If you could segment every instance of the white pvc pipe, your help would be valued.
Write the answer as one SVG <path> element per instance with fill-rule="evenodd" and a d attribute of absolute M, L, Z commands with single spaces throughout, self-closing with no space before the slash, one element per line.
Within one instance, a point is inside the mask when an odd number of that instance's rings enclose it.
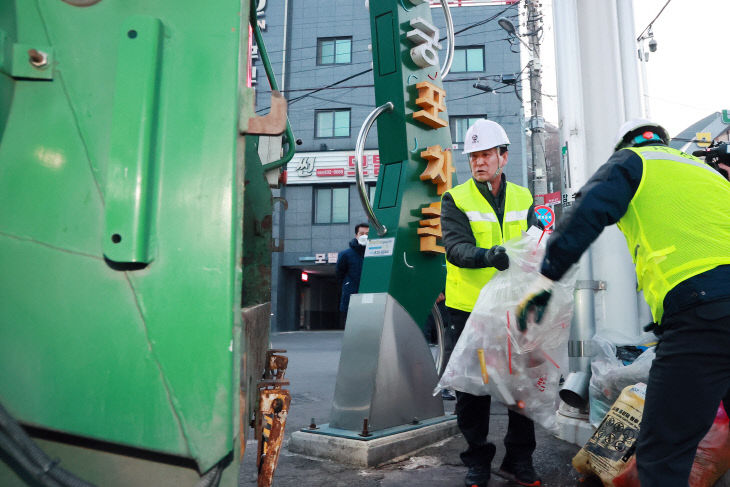
<path fill-rule="evenodd" d="M 593 174 L 613 153 L 613 140 L 617 130 L 625 119 L 624 98 L 619 48 L 618 19 L 616 0 L 581 0 L 577 6 L 580 41 L 586 140 L 591 142 L 586 147 L 587 172 Z M 605 229 L 592 247 L 593 279 L 606 282 L 606 290 L 596 293 L 596 332 L 617 345 L 634 344 L 640 331 L 636 293 L 636 280 L 634 270 L 624 237 L 614 225 Z"/>
<path fill-rule="evenodd" d="M 568 201 L 573 201 L 573 194 L 587 181 L 585 151 L 585 128 L 583 112 L 583 91 L 581 73 L 580 48 L 576 0 L 554 0 L 553 9 L 555 48 L 560 135 L 561 145 L 564 149 L 562 192 L 568 196 Z M 591 372 L 590 365 L 590 341 L 595 333 L 594 298 L 595 292 L 584 284 L 593 281 L 591 265 L 591 250 L 589 249 L 582 257 L 579 263 L 577 281 L 583 285 L 578 285 L 574 293 L 574 311 L 568 345 L 570 375 L 565 378 L 589 377 Z M 577 388 L 566 381 L 566 385 L 561 393 L 561 398 L 569 391 L 569 396 L 587 398 L 587 383 Z M 568 213 L 570 208 L 563 210 Z"/>
<path fill-rule="evenodd" d="M 622 67 L 622 84 L 624 92 L 624 109 L 626 119 L 643 118 L 642 99 L 642 92 L 639 75 L 637 45 L 634 19 L 633 0 L 617 0 L 617 6 L 621 61 Z M 637 292 L 637 304 L 639 325 L 642 326 L 653 321 L 650 309 L 641 292 Z"/>
<path fill-rule="evenodd" d="M 585 126 L 583 112 L 583 88 L 582 84 L 580 50 L 576 0 L 554 0 L 553 9 L 555 40 L 555 53 L 560 124 L 561 145 L 567 145 L 568 157 L 568 166 L 563 168 L 563 192 L 568 195 L 568 200 L 572 202 L 572 196 L 587 180 L 585 142 Z"/>
<path fill-rule="evenodd" d="M 620 54 L 622 70 L 622 85 L 624 93 L 624 109 L 626 120 L 642 117 L 641 98 L 641 94 L 637 61 L 638 59 L 636 37 L 634 25 L 634 21 L 633 0 L 617 0 L 617 7 Z"/>

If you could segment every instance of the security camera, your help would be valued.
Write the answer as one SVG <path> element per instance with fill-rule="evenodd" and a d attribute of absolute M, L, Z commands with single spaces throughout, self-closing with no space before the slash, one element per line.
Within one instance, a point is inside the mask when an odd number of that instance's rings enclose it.
<path fill-rule="evenodd" d="M 648 44 L 650 52 L 656 52 L 657 48 L 657 42 L 656 40 L 652 38 L 649 42 Z"/>

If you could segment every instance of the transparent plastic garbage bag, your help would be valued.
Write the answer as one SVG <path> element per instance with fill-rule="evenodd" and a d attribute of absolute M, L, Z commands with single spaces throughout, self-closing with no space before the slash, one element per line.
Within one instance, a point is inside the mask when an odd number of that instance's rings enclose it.
<path fill-rule="evenodd" d="M 647 383 L 652 362 L 655 357 L 655 347 L 649 347 L 631 363 L 625 366 L 616 356 L 617 347 L 601 336 L 595 335 L 592 341 L 593 355 L 591 362 L 591 377 L 589 385 L 590 422 L 594 427 L 598 427 L 611 406 L 625 387 L 638 382 Z"/>
<path fill-rule="evenodd" d="M 504 246 L 510 259 L 509 269 L 497 273 L 483 288 L 434 393 L 446 388 L 478 395 L 489 395 L 547 428 L 556 430 L 555 412 L 558 402 L 559 381 L 562 374 L 567 374 L 567 347 L 573 304 L 573 292 L 575 281 L 575 266 L 554 287 L 551 299 L 540 324 L 528 323 L 527 332 L 521 333 L 517 327 L 515 309 L 538 274 L 544 253 L 545 240 L 541 231 L 533 227 L 520 239 L 506 242 Z"/>

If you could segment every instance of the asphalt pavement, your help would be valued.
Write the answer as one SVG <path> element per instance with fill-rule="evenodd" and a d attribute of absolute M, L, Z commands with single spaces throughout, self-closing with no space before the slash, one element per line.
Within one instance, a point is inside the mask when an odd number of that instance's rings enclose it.
<path fill-rule="evenodd" d="M 327 486 L 332 487 L 393 487 L 407 485 L 430 487 L 459 487 L 464 485 L 463 480 L 466 470 L 459 459 L 459 453 L 467 447 L 462 435 L 456 435 L 415 453 L 409 457 L 374 468 L 355 467 L 317 458 L 307 457 L 289 452 L 286 446 L 282 451 L 274 479 L 274 486 L 281 487 Z M 309 426 L 312 419 L 318 424 L 328 423 L 343 336 L 343 331 L 308 331 L 271 334 L 272 348 L 286 349 L 289 363 L 286 377 L 291 381 L 292 400 L 286 428 L 286 442 L 293 432 Z M 582 481 L 571 465 L 571 460 L 580 447 L 556 438 L 540 426 L 536 426 L 537 449 L 533 457 L 534 464 L 546 487 L 595 487 L 601 485 L 590 480 Z M 491 431 L 488 439 L 497 445 L 497 453 L 493 465 L 496 470 L 504 454 L 503 440 L 507 425 L 507 409 L 494 401 L 492 407 Z M 241 486 L 256 486 L 255 441 L 248 442 L 239 481 Z M 514 485 L 494 473 L 488 487 L 498 487 Z M 443 401 L 448 415 L 453 413 L 454 401 Z"/>

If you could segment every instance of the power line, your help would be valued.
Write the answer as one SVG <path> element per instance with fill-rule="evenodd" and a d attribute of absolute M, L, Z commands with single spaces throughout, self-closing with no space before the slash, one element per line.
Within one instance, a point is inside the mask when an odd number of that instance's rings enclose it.
<path fill-rule="evenodd" d="M 325 90 L 336 90 L 343 89 L 350 90 L 360 88 L 372 88 L 374 84 L 349 85 L 343 86 L 333 86 L 357 76 L 364 74 L 373 70 L 369 69 L 332 84 L 323 87 L 315 88 L 306 88 L 286 90 L 286 92 L 307 91 L 312 92 L 293 98 L 288 101 L 288 106 L 310 96 L 314 93 Z M 472 78 L 464 78 L 443 80 L 444 83 L 474 81 L 478 79 Z M 513 85 L 510 83 L 499 87 L 493 90 L 499 94 L 506 94 L 504 93 L 495 91 Z M 365 106 L 372 107 L 372 105 L 359 104 L 349 102 L 347 103 L 356 106 Z M 264 107 L 255 111 L 258 113 L 268 109 L 270 107 Z M 482 77 L 494 77 L 500 75 L 487 75 Z M 463 98 L 449 99 L 449 101 L 455 101 Z M 261 94 L 270 93 L 270 91 L 262 91 Z M 518 77 L 517 82 L 522 81 Z M 483 93 L 478 93 L 473 96 L 475 96 Z M 327 101 L 334 101 L 332 100 L 324 100 Z"/>
<path fill-rule="evenodd" d="M 289 105 L 320 91 L 326 89 L 331 88 L 344 82 L 372 71 L 372 68 L 368 68 L 368 69 L 352 75 L 330 84 L 323 87 L 312 90 L 310 93 L 300 96 L 289 101 Z"/>
<path fill-rule="evenodd" d="M 372 64 L 372 59 L 365 61 L 345 64 L 319 65 L 311 68 L 294 71 L 294 72 L 290 74 L 297 75 L 314 71 L 319 71 L 323 69 L 330 68 L 343 68 L 347 66 L 351 67 L 353 66 L 368 65 Z M 280 63 L 272 63 L 272 69 L 275 64 L 282 64 Z M 264 94 L 264 91 L 259 92 Z"/>
<path fill-rule="evenodd" d="M 333 103 L 339 103 L 345 95 L 357 88 L 370 87 L 374 85 L 371 84 L 367 85 L 362 85 L 338 87 L 331 89 L 345 89 L 349 91 L 341 94 L 335 99 L 313 96 L 315 95 L 309 95 L 307 96 L 317 100 Z M 504 83 L 500 86 L 495 88 L 490 92 L 501 95 L 513 93 L 510 91 L 500 91 L 518 84 L 523 81 L 521 78 L 517 78 L 515 83 Z M 484 92 L 479 92 L 456 98 L 449 98 L 448 101 L 452 102 L 473 97 L 484 94 Z M 362 107 L 373 108 L 373 104 L 357 103 L 348 100 L 348 106 L 360 106 Z M 463 78 L 461 79 L 447 80 L 444 82 L 455 81 L 474 81 L 474 78 Z M 493 77 L 499 75 L 487 75 Z"/>
<path fill-rule="evenodd" d="M 455 36 L 470 29 L 472 28 L 486 23 L 491 20 L 487 19 L 486 20 L 480 21 L 475 24 L 473 23 L 467 23 L 455 25 L 454 27 L 467 26 L 466 28 L 455 32 Z M 287 51 L 291 53 L 291 52 L 309 49 L 316 49 L 318 45 L 307 45 L 305 46 L 301 46 L 288 49 Z M 295 24 L 299 27 L 310 24 L 315 25 L 321 24 L 321 22 L 298 22 Z M 371 39 L 367 38 L 368 39 L 353 39 L 351 43 L 370 43 Z M 267 50 L 267 52 L 270 56 L 278 53 L 282 53 L 285 49 L 277 50 Z M 351 36 L 328 36 L 325 38 L 342 38 L 349 37 Z M 499 31 L 502 28 L 485 31 L 484 33 Z M 508 15 L 511 18 L 517 18 L 518 14 Z M 501 11 L 498 16 L 505 12 L 512 6 Z M 354 52 L 362 52 L 368 49 L 363 50 L 353 51 Z M 445 38 L 439 39 L 444 41 Z M 284 27 L 278 25 L 276 27 Z"/>
<path fill-rule="evenodd" d="M 656 16 L 655 17 L 647 26 L 641 33 L 637 38 L 637 41 L 641 41 L 644 34 L 649 30 L 650 30 L 653 25 L 653 24 L 659 17 L 671 1 L 672 0 L 667 0 L 667 1 Z"/>
<path fill-rule="evenodd" d="M 287 60 L 287 63 L 292 63 L 298 61 L 304 61 L 318 58 L 320 56 L 314 55 L 316 56 L 311 56 L 296 58 L 291 58 Z M 319 65 L 313 69 L 317 69 L 347 65 L 353 63 L 342 63 L 344 64 Z M 307 46 L 303 47 L 293 48 L 289 51 L 302 50 L 316 50 L 318 46 Z M 470 35 L 485 34 L 502 31 L 501 27 L 500 29 L 495 29 L 487 30 L 483 32 L 470 34 Z M 509 40 L 509 37 L 505 38 L 493 39 L 484 42 L 484 44 Z M 370 52 L 368 48 L 362 49 L 351 50 L 351 54 Z M 271 51 L 266 50 L 271 58 L 271 54 L 283 52 L 281 50 Z M 270 61 L 272 66 L 282 64 L 283 61 L 277 61 Z M 358 40 L 352 42 L 363 42 L 365 41 Z M 455 35 L 459 35 L 462 31 L 455 33 Z M 358 65 L 362 63 L 354 63 Z"/>
<path fill-rule="evenodd" d="M 328 68 L 342 68 L 346 66 L 352 66 L 372 63 L 372 59 L 368 59 L 367 61 L 353 63 L 324 65 L 318 65 L 308 69 L 304 69 L 293 72 L 293 74 L 298 74 L 310 72 Z M 488 40 L 483 42 L 483 45 L 499 42 L 508 41 L 510 38 L 500 38 Z M 312 57 L 286 61 L 289 65 L 293 61 L 301 61 L 309 59 L 315 59 L 316 56 Z M 280 61 L 271 61 L 272 67 L 283 63 Z M 487 32 L 497 32 L 502 29 L 495 29 Z M 267 91 L 261 91 L 258 93 L 267 93 Z M 352 51 L 354 52 L 364 52 L 366 51 Z M 445 82 L 449 82 L 451 80 L 445 80 Z"/>
<path fill-rule="evenodd" d="M 314 95 L 310 95 L 310 97 L 317 100 L 329 102 L 333 103 L 337 103 L 341 101 L 338 99 L 334 99 L 336 100 L 316 96 Z M 373 108 L 373 104 L 355 103 L 357 102 L 348 101 L 348 106 L 358 106 L 362 107 Z M 340 98 L 343 96 L 347 94 L 348 93 L 341 93 Z"/>
<path fill-rule="evenodd" d="M 303 91 L 309 91 L 311 92 L 288 100 L 288 106 L 308 97 L 317 92 L 327 90 L 349 90 L 361 88 L 370 88 L 374 86 L 374 83 L 356 85 L 336 86 L 338 84 L 371 71 L 371 68 L 326 86 L 315 88 L 305 88 L 293 89 L 282 91 L 289 93 Z M 443 80 L 442 83 L 461 82 L 467 82 L 476 81 L 481 78 L 497 77 L 501 75 L 495 74 L 483 75 L 476 78 L 472 77 Z M 515 83 L 506 83 L 492 91 L 501 94 L 507 93 L 495 91 L 517 84 L 523 80 L 522 77 L 518 77 Z M 270 107 L 264 107 L 255 111 L 258 113 L 266 110 Z M 372 107 L 372 105 L 362 105 L 348 102 L 348 104 L 359 106 L 368 106 Z M 258 92 L 261 94 L 271 93 L 267 90 Z M 449 99 L 449 101 L 455 101 L 463 98 Z M 553 97 L 556 95 L 542 94 L 545 96 Z M 517 96 L 521 101 L 521 98 L 518 94 Z M 475 96 L 483 93 L 476 93 Z M 473 96 L 469 95 L 467 97 Z"/>
<path fill-rule="evenodd" d="M 367 61 L 356 62 L 336 64 L 317 65 L 307 69 L 297 70 L 291 74 L 298 74 L 330 68 L 342 68 L 348 66 L 367 64 L 372 63 L 372 59 L 370 56 Z M 492 43 L 507 41 L 510 39 L 506 37 L 504 38 L 492 39 L 484 42 L 478 45 L 473 45 L 480 47 Z M 290 65 L 294 62 L 299 62 L 317 58 L 317 56 L 287 60 L 287 64 Z M 281 65 L 282 61 L 274 61 L 269 63 L 274 67 Z M 367 51 L 353 51 L 353 53 L 365 52 Z"/>
<path fill-rule="evenodd" d="M 296 88 L 284 90 L 280 90 L 281 93 L 289 93 L 301 91 L 307 91 L 325 89 L 346 89 L 363 88 L 374 87 L 373 82 L 368 84 L 352 85 L 333 87 L 329 85 L 325 87 L 300 88 Z M 482 78 L 490 78 L 494 81 L 500 81 L 499 77 L 503 74 L 481 74 L 476 77 L 476 72 L 473 76 L 461 78 L 451 78 L 446 80 L 442 80 L 443 83 L 466 82 L 476 81 Z M 270 93 L 270 89 L 265 91 L 261 91 L 258 93 L 263 94 Z M 373 70 L 370 69 L 357 74 L 363 74 Z M 521 72 L 516 75 L 520 76 Z"/>
<path fill-rule="evenodd" d="M 482 25 L 491 21 L 501 16 L 510 9 L 515 7 L 519 4 L 516 3 L 504 9 L 500 12 L 482 21 L 476 23 L 472 25 L 458 31 L 453 34 L 457 35 L 462 33 L 475 27 Z"/>
<path fill-rule="evenodd" d="M 308 89 L 288 90 L 286 91 L 307 91 L 311 90 L 311 92 L 306 94 L 301 95 L 288 101 L 289 106 L 318 92 L 329 89 L 360 88 L 375 86 L 373 84 L 333 88 L 344 82 L 372 71 L 372 68 L 370 68 L 354 74 L 330 84 L 322 87 Z M 515 8 L 518 4 L 516 3 L 491 16 L 486 19 L 476 22 L 469 26 L 455 33 L 455 35 L 460 34 L 470 29 L 487 23 L 499 17 L 511 8 Z M 255 111 L 258 113 L 269 109 L 269 107 L 265 107 Z M 486 41 L 488 42 L 496 42 L 506 39 L 498 39 L 496 40 Z M 461 81 L 471 81 L 473 78 L 461 79 Z M 445 82 L 460 81 L 458 80 L 442 80 Z M 291 74 L 295 75 L 304 71 L 299 71 Z"/>

